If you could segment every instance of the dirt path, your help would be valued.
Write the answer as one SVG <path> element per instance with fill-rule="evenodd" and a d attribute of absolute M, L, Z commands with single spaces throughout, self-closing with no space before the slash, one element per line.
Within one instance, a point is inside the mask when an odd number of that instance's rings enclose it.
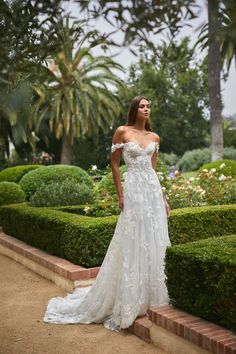
<path fill-rule="evenodd" d="M 52 297 L 57 296 L 63 296 L 66 292 L 51 282 L 34 273 L 22 265 L 7 257 L 0 255 L 0 301 L 1 305 L 0 322 L 0 354 L 117 354 L 155 354 L 166 354 L 150 344 L 147 344 L 140 339 L 126 331 L 119 332 L 119 333 L 106 330 L 101 324 L 93 324 L 85 325 L 81 324 L 67 325 L 59 325 L 47 324 L 42 321 L 47 301 Z"/>

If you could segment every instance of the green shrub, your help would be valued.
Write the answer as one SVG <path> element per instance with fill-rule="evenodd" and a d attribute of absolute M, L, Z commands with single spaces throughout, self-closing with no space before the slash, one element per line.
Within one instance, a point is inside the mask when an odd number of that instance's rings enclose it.
<path fill-rule="evenodd" d="M 190 151 L 186 151 L 182 157 L 177 163 L 177 167 L 184 172 L 197 170 L 203 165 L 211 162 L 211 152 L 209 148 L 204 148 L 202 149 L 195 149 Z M 227 159 L 236 160 L 236 149 L 232 147 L 225 147 L 223 151 L 223 159 Z"/>
<path fill-rule="evenodd" d="M 193 314 L 204 318 L 229 328 L 236 331 L 236 235 L 234 236 L 225 236 L 217 238 L 212 238 L 167 248 L 166 257 L 166 265 L 165 270 L 167 277 L 167 284 L 169 296 L 173 305 Z"/>
<path fill-rule="evenodd" d="M 18 166 L 10 167 L 9 167 L 5 169 L 0 172 L 0 182 L 5 181 L 18 183 L 24 175 L 26 175 L 28 172 L 39 168 L 42 165 L 16 165 Z"/>
<path fill-rule="evenodd" d="M 180 157 L 174 153 L 173 152 L 171 153 L 161 153 L 161 151 L 158 155 L 158 159 L 162 159 L 160 160 L 168 167 L 172 166 L 177 164 L 177 163 L 180 159 Z"/>
<path fill-rule="evenodd" d="M 54 183 L 70 183 L 67 181 L 71 180 L 78 184 L 85 185 L 92 191 L 93 187 L 93 183 L 91 177 L 82 169 L 80 167 L 67 165 L 50 165 L 52 166 L 42 167 L 39 169 L 30 172 L 21 179 L 20 184 L 26 195 L 27 200 L 30 200 L 37 191 L 41 188 L 41 192 L 43 190 L 44 186 L 49 185 L 51 186 Z M 50 189 L 46 189 L 49 191 L 50 193 Z M 44 196 L 45 199 L 45 193 Z"/>
<path fill-rule="evenodd" d="M 215 174 L 215 175 L 219 177 L 220 175 L 236 177 L 236 161 L 232 160 L 217 160 L 217 161 L 206 164 L 203 165 L 199 170 L 199 172 L 204 171 L 202 170 L 206 169 L 209 171 L 212 169 L 216 169 Z"/>
<path fill-rule="evenodd" d="M 91 202 L 93 199 L 93 190 L 83 183 L 79 183 L 74 179 L 67 179 L 61 182 L 51 182 L 47 184 L 42 184 L 30 198 L 30 204 L 37 207 L 44 206 L 74 205 L 82 204 L 87 202 Z"/>
<path fill-rule="evenodd" d="M 76 215 L 58 210 L 53 210 L 49 208 L 38 208 L 32 207 L 26 204 L 13 205 L 0 207 L 0 223 L 3 227 L 3 231 L 47 252 L 67 259 L 78 265 L 91 267 L 101 265 L 110 241 L 112 238 L 116 226 L 117 216 L 99 217 L 91 217 L 80 215 Z M 192 241 L 211 236 L 220 236 L 224 234 L 231 234 L 236 233 L 236 225 L 235 221 L 236 213 L 236 205 L 227 206 L 179 209 L 172 211 L 169 221 L 169 233 L 172 244 L 177 244 Z"/>
<path fill-rule="evenodd" d="M 117 199 L 117 194 L 113 178 L 112 172 L 108 172 L 107 175 L 104 176 L 97 185 L 96 190 L 105 201 L 110 200 L 116 201 Z M 124 165 L 122 166 L 120 166 L 120 173 L 121 183 L 125 182 L 124 181 L 124 174 L 126 171 L 126 166 Z"/>
<path fill-rule="evenodd" d="M 189 171 L 194 171 L 198 169 L 204 164 L 210 162 L 211 158 L 211 156 L 210 149 L 206 148 L 202 149 L 195 149 L 190 151 L 186 151 L 180 160 L 178 161 L 177 166 L 180 170 L 184 172 Z"/>
<path fill-rule="evenodd" d="M 75 214 L 84 215 L 94 217 L 102 217 L 121 214 L 120 213 L 121 211 L 119 207 L 118 208 L 118 203 L 112 203 L 114 204 L 108 203 L 99 203 L 95 204 L 89 204 L 73 206 L 63 206 L 56 208 L 53 209 L 58 210 L 59 210 Z"/>
<path fill-rule="evenodd" d="M 228 147 L 225 147 L 223 153 L 223 159 L 234 160 L 236 160 L 236 148 L 232 146 Z"/>
<path fill-rule="evenodd" d="M 39 208 L 31 207 L 26 204 L 17 204 L 19 205 L 3 206 L 0 209 L 0 224 L 2 225 L 3 231 L 31 245 L 39 248 L 53 255 L 67 259 L 76 264 L 86 267 L 92 267 L 101 265 L 114 231 L 117 220 L 115 216 L 99 218 L 95 218 L 79 215 L 75 215 L 61 211 L 48 208 Z"/>
<path fill-rule="evenodd" d="M 169 229 L 169 233 L 172 244 L 177 244 L 184 243 L 206 238 L 212 236 L 219 236 L 236 233 L 236 225 L 235 221 L 236 217 L 236 204 L 231 205 L 207 206 L 199 208 L 200 207 L 192 207 L 172 210 L 168 225 Z"/>
<path fill-rule="evenodd" d="M 220 165 L 222 168 L 208 170 L 204 169 L 187 180 L 185 176 L 181 175 L 174 179 L 169 178 L 162 180 L 162 186 L 165 190 L 165 194 L 171 208 L 172 209 L 195 206 L 215 205 L 230 204 L 236 203 L 236 179 L 231 176 L 226 176 L 220 171 L 224 171 L 224 169 L 228 164 L 225 166 L 220 164 L 215 164 L 216 166 Z M 228 168 L 229 169 L 225 169 L 225 173 L 232 171 Z"/>
<path fill-rule="evenodd" d="M 3 205 L 15 203 L 20 203 L 25 201 L 25 195 L 23 191 L 17 183 L 11 182 L 0 182 L 0 205 Z"/>

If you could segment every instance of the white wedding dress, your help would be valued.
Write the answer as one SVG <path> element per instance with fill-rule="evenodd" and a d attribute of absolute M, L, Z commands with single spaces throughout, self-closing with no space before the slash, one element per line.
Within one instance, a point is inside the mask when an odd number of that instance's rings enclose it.
<path fill-rule="evenodd" d="M 64 324 L 69 323 L 103 323 L 107 329 L 119 331 L 132 325 L 137 316 L 145 315 L 150 306 L 161 306 L 169 303 L 167 289 L 165 284 L 164 261 L 166 247 L 170 245 L 168 234 L 167 216 L 161 187 L 156 173 L 152 167 L 151 158 L 154 151 L 159 149 L 158 143 L 152 142 L 145 149 L 135 142 L 112 144 L 112 152 L 119 148 L 123 149 L 122 153 L 127 169 L 123 186 L 124 200 L 124 207 L 119 216 L 115 231 L 96 279 L 92 286 L 85 288 L 77 288 L 70 294 L 63 298 L 59 297 L 51 299 L 47 306 L 44 321 L 50 323 Z"/>

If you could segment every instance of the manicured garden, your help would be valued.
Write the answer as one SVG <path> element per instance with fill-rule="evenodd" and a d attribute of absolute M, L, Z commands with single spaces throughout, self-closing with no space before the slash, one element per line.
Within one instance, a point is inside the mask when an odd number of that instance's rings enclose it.
<path fill-rule="evenodd" d="M 236 188 L 235 184 L 236 164 L 235 160 L 222 160 L 212 164 L 203 166 L 194 172 L 194 176 L 185 176 L 178 171 L 173 176 L 164 161 L 159 160 L 158 175 L 165 193 L 172 209 L 169 221 L 169 233 L 172 246 L 167 251 L 166 262 L 167 285 L 172 304 L 187 311 L 229 328 L 235 331 L 236 315 L 235 297 L 236 291 L 236 217 Z M 111 171 L 106 170 L 102 178 L 98 178 L 96 182 L 86 171 L 76 166 L 60 165 L 45 166 L 41 165 L 22 165 L 4 169 L 0 174 L 0 222 L 4 232 L 49 253 L 69 260 L 76 264 L 87 267 L 100 266 L 114 232 L 119 212 Z M 122 183 L 125 177 L 125 167 L 121 166 L 120 170 Z"/>

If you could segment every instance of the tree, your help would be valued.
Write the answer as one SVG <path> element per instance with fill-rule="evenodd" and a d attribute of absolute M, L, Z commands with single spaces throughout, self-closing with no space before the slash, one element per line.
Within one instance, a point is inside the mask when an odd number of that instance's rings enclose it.
<path fill-rule="evenodd" d="M 117 90 L 124 90 L 124 83 L 114 74 L 113 69 L 121 71 L 122 67 L 110 58 L 105 56 L 100 56 L 94 57 L 91 52 L 92 48 L 101 42 L 94 41 L 94 33 L 90 32 L 85 36 L 77 37 L 78 32 L 74 31 L 67 19 L 61 29 L 60 35 L 62 39 L 63 46 L 57 54 L 50 58 L 48 67 L 43 67 L 44 77 L 45 82 L 41 85 L 36 85 L 35 90 L 38 95 L 38 100 L 35 105 L 34 114 L 34 119 L 36 126 L 36 133 L 40 128 L 40 124 L 42 120 L 48 117 L 51 131 L 54 131 L 57 139 L 63 138 L 62 146 L 61 163 L 71 164 L 73 156 L 73 146 L 74 138 L 84 135 L 98 137 L 99 127 L 103 130 L 108 129 L 110 124 L 114 118 L 120 112 L 120 103 L 117 94 Z M 76 23 L 74 27 L 81 26 L 81 23 Z"/>
<path fill-rule="evenodd" d="M 185 1 L 161 0 L 157 2 L 150 0 L 143 1 L 139 0 L 121 1 L 100 1 L 96 3 L 94 0 L 90 0 L 86 2 L 78 0 L 76 1 L 94 17 L 102 16 L 106 19 L 118 29 L 125 31 L 124 44 L 133 43 L 144 41 L 151 45 L 149 33 L 157 34 L 167 29 L 172 39 L 183 25 L 183 19 L 190 20 L 197 16 L 197 6 L 195 1 Z M 209 88 L 211 130 L 211 138 L 212 160 L 221 159 L 223 148 L 223 137 L 221 107 L 220 74 L 220 55 L 222 55 L 224 60 L 227 56 L 229 66 L 232 58 L 236 51 L 236 41 L 235 28 L 236 24 L 235 11 L 235 0 L 208 0 L 208 24 L 207 28 L 208 50 L 208 63 L 209 72 L 208 76 Z"/>
<path fill-rule="evenodd" d="M 33 149 L 35 145 L 35 140 L 31 130 L 30 115 L 31 100 L 33 96 L 27 81 L 27 77 L 32 74 L 32 67 L 36 68 L 36 63 L 42 63 L 47 55 L 59 47 L 60 43 L 55 35 L 55 30 L 62 13 L 62 9 L 58 0 L 50 0 L 46 3 L 42 0 L 33 1 L 29 0 L 15 0 L 9 1 L 0 0 L 0 63 L 0 161 L 5 162 L 5 154 L 9 157 L 9 144 L 11 140 L 16 147 L 28 141 Z"/>

